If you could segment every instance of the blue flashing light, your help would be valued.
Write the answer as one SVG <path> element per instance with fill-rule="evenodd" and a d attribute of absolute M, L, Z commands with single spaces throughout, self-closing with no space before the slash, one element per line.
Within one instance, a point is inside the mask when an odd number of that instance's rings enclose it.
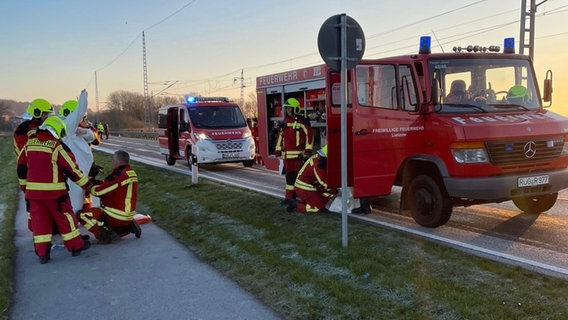
<path fill-rule="evenodd" d="M 421 37 L 420 38 L 420 42 L 419 53 L 422 54 L 427 54 L 431 53 L 431 37 L 429 36 L 423 36 Z"/>
<path fill-rule="evenodd" d="M 504 53 L 515 53 L 515 39 L 513 38 L 505 38 L 504 41 Z"/>
<path fill-rule="evenodd" d="M 196 102 L 196 97 L 192 96 L 187 96 L 186 95 L 185 100 L 187 104 L 191 104 Z"/>

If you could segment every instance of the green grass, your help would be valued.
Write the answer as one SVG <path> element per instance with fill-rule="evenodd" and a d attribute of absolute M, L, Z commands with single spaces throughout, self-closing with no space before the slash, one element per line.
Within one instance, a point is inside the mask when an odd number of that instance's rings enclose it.
<path fill-rule="evenodd" d="M 257 296 L 284 317 L 291 319 L 568 319 L 568 287 L 566 281 L 476 257 L 414 236 L 356 222 L 349 221 L 349 248 L 343 249 L 341 242 L 341 217 L 335 214 L 303 215 L 288 213 L 278 204 L 279 200 L 265 195 L 200 179 L 199 185 L 190 185 L 190 177 L 133 162 L 133 166 L 140 177 L 138 211 L 152 215 L 154 222 L 215 267 Z M 110 169 L 110 155 L 95 152 L 96 162 Z M 16 179 L 13 170 L 7 178 Z M 10 240 L 3 238 L 1 246 Z"/>
<path fill-rule="evenodd" d="M 13 288 L 13 281 L 15 253 L 15 246 L 13 242 L 15 231 L 15 215 L 17 211 L 19 187 L 16 172 L 16 158 L 14 152 L 11 135 L 4 134 L 0 134 L 0 163 L 2 163 L 3 168 L 0 175 L 0 185 L 2 189 L 0 193 L 0 312 L 2 319 L 8 319 L 7 313 Z"/>

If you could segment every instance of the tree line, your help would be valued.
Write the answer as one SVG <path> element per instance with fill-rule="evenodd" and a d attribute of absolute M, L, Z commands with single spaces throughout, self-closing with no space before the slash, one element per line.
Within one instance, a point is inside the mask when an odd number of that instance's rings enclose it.
<path fill-rule="evenodd" d="M 111 93 L 106 100 L 106 105 L 97 112 L 96 106 L 89 106 L 88 114 L 88 118 L 92 123 L 100 122 L 107 123 L 112 130 L 145 129 L 145 105 L 148 104 L 150 109 L 149 115 L 150 115 L 149 123 L 151 128 L 157 128 L 157 113 L 159 108 L 164 105 L 182 103 L 183 97 L 165 96 L 158 96 L 152 97 L 146 102 L 143 94 L 129 91 L 120 90 Z M 13 130 L 19 121 L 21 121 L 19 117 L 25 112 L 29 102 L 22 102 L 0 99 L 0 116 L 5 120 L 0 122 L 0 130 L 5 131 Z M 231 99 L 238 103 L 246 117 L 256 117 L 256 94 L 251 92 L 241 104 L 237 99 Z"/>

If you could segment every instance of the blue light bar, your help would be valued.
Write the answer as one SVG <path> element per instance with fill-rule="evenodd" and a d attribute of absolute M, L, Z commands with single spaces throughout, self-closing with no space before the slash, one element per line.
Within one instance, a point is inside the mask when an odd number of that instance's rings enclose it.
<path fill-rule="evenodd" d="M 192 104 L 198 102 L 229 102 L 229 99 L 225 97 L 203 97 L 191 96 L 187 95 L 189 96 L 185 96 L 185 100 L 186 104 Z"/>
<path fill-rule="evenodd" d="M 504 41 L 504 53 L 515 53 L 515 42 L 514 38 L 505 38 Z"/>
<path fill-rule="evenodd" d="M 430 54 L 431 52 L 431 37 L 429 36 L 422 36 L 420 39 L 419 53 L 422 54 Z"/>

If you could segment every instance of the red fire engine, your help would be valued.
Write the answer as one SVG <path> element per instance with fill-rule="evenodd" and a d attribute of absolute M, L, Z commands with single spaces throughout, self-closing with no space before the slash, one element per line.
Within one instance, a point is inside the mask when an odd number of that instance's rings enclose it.
<path fill-rule="evenodd" d="M 187 160 L 190 170 L 195 165 L 210 163 L 242 162 L 245 167 L 253 167 L 255 154 L 255 144 L 242 112 L 237 104 L 230 102 L 226 97 L 186 97 L 184 104 L 161 106 L 158 112 L 159 142 L 160 153 L 165 155 L 167 164 L 174 165 L 177 159 Z"/>
<path fill-rule="evenodd" d="M 548 70 L 542 99 L 530 57 L 514 53 L 514 38 L 505 40 L 503 54 L 498 46 L 454 48 L 454 53 L 430 53 L 430 47 L 423 47 L 418 54 L 362 61 L 347 73 L 347 155 L 348 186 L 352 187 L 355 199 L 389 195 L 394 186 L 401 186 L 401 209 L 408 209 L 417 223 L 430 228 L 445 224 L 450 218 L 453 207 L 512 200 L 517 207 L 527 213 L 541 213 L 551 208 L 556 201 L 559 191 L 568 187 L 568 119 L 543 108 L 542 101 L 551 103 L 552 73 Z M 340 138 L 340 74 L 323 65 L 257 77 L 260 151 L 267 168 L 277 170 L 278 161 L 273 154 L 278 124 L 282 119 L 280 104 L 291 96 L 298 99 L 318 132 L 320 145 L 328 144 L 328 183 L 332 186 L 341 187 Z"/>

